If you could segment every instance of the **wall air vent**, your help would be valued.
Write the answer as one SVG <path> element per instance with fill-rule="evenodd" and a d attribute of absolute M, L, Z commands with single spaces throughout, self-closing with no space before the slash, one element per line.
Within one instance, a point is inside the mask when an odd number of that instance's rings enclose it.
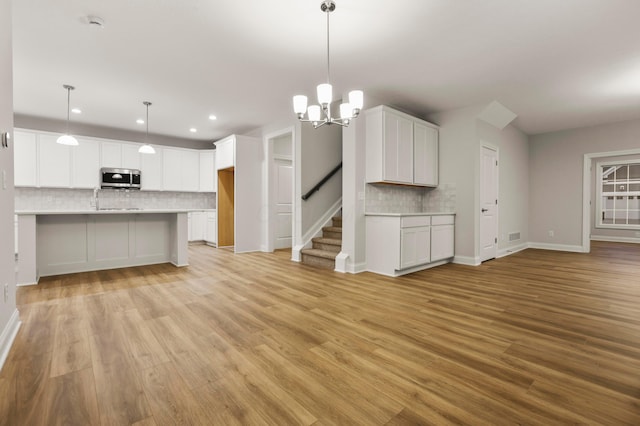
<path fill-rule="evenodd" d="M 520 240 L 521 237 L 520 232 L 513 232 L 508 234 L 509 242 Z"/>

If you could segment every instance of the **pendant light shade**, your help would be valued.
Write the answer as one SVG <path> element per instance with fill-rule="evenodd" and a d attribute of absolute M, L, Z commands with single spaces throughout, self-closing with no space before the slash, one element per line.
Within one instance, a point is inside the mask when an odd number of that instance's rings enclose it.
<path fill-rule="evenodd" d="M 141 146 L 140 147 L 138 151 L 139 153 L 146 154 L 155 154 L 156 152 L 154 148 L 148 143 L 149 123 L 149 106 L 153 104 L 149 103 L 151 102 L 145 101 L 143 103 L 146 107 L 146 129 L 145 144 Z"/>
<path fill-rule="evenodd" d="M 56 141 L 59 144 L 71 146 L 75 146 L 79 145 L 79 144 L 76 138 L 72 136 L 69 132 L 70 108 L 70 91 L 76 89 L 72 86 L 68 85 L 63 85 L 63 87 L 67 92 L 67 115 L 66 130 L 66 134 L 60 136 Z"/>

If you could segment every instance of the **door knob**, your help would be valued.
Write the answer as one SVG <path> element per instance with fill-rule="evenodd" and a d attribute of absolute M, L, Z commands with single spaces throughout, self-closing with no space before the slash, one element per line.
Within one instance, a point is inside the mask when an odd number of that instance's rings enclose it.
<path fill-rule="evenodd" d="M 481 211 L 483 213 L 488 211 L 488 209 L 482 208 Z"/>

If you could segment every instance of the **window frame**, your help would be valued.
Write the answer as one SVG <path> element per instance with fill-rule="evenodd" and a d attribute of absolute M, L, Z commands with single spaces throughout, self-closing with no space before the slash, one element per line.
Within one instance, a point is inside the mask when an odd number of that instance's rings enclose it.
<path fill-rule="evenodd" d="M 607 193 L 603 191 L 603 172 L 607 167 L 626 166 L 628 171 L 630 166 L 634 165 L 640 167 L 640 157 L 631 159 L 614 161 L 602 161 L 596 163 L 596 171 L 595 175 L 596 181 L 596 195 L 595 228 L 631 230 L 640 230 L 640 222 L 636 224 L 604 223 L 602 215 L 603 211 L 602 200 Z M 640 204 L 640 191 L 629 191 L 628 185 L 633 184 L 640 184 L 640 178 L 634 179 L 630 178 L 627 171 L 627 177 L 625 181 L 628 189 L 623 194 L 616 191 L 612 192 L 614 198 L 620 196 L 627 197 L 626 219 L 627 223 L 629 219 L 629 197 L 633 195 Z M 635 209 L 630 209 L 633 211 L 638 211 L 640 219 L 640 205 Z M 614 206 L 613 212 L 617 211 Z M 615 212 L 613 219 L 615 223 Z"/>

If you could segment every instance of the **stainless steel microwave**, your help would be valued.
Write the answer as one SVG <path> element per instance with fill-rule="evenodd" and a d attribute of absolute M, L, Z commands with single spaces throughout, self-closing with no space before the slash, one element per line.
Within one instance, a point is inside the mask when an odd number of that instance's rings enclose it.
<path fill-rule="evenodd" d="M 122 189 L 141 189 L 141 174 L 140 170 L 132 169 L 108 168 L 100 168 L 100 181 L 101 188 Z"/>

